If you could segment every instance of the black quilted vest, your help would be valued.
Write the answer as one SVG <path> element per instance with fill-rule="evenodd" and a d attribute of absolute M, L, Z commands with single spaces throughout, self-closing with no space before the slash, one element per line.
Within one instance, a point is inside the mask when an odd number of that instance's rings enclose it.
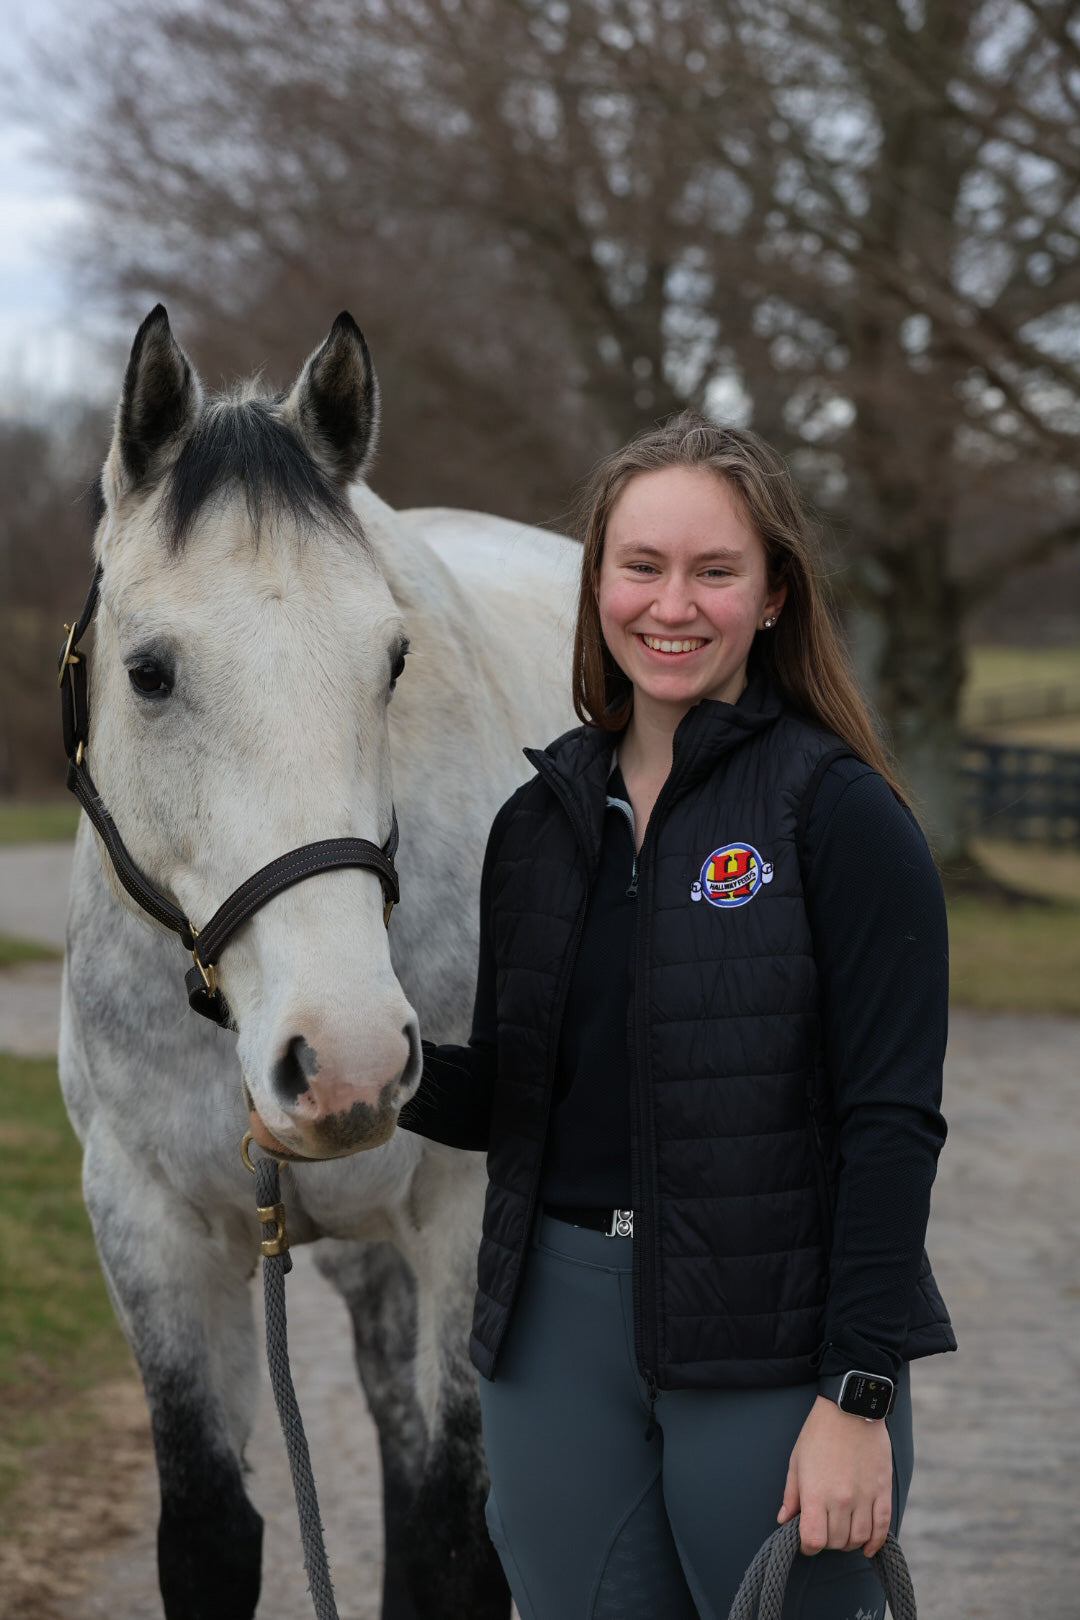
<path fill-rule="evenodd" d="M 835 737 L 785 711 L 776 695 L 755 683 L 742 705 L 702 702 L 687 714 L 676 733 L 672 771 L 653 812 L 639 858 L 635 980 L 629 1047 L 633 1144 L 635 1345 L 639 1369 L 660 1387 L 779 1386 L 814 1380 L 812 1357 L 821 1345 L 837 1166 L 819 1027 L 816 973 L 796 843 L 801 809 L 818 774 L 846 749 Z M 471 1355 L 480 1372 L 491 1378 L 515 1299 L 537 1201 L 561 1020 L 591 879 L 598 861 L 613 737 L 582 727 L 529 757 L 539 775 L 517 794 L 491 868 L 491 926 L 497 972 L 498 1056 Z M 913 1355 L 941 1345 L 910 1346 Z"/>

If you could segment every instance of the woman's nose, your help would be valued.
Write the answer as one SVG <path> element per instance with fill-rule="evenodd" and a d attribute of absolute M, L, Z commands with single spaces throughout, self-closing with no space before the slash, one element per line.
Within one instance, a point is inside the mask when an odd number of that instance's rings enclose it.
<path fill-rule="evenodd" d="M 673 576 L 662 583 L 655 596 L 652 608 L 652 612 L 657 619 L 665 623 L 680 624 L 695 616 L 695 612 L 689 582 Z"/>

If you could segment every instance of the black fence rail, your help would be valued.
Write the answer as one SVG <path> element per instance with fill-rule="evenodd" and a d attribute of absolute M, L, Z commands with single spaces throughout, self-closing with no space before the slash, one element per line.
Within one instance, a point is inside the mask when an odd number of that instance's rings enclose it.
<path fill-rule="evenodd" d="M 1014 723 L 1080 715 L 1080 681 L 1068 681 L 1038 686 L 1019 686 L 991 689 L 973 695 L 964 702 L 962 710 L 964 725 L 975 729 L 988 728 Z"/>
<path fill-rule="evenodd" d="M 961 746 L 961 773 L 965 807 L 970 827 L 981 836 L 1080 848 L 1080 753 L 1044 747 L 993 742 L 981 737 L 965 736 Z"/>

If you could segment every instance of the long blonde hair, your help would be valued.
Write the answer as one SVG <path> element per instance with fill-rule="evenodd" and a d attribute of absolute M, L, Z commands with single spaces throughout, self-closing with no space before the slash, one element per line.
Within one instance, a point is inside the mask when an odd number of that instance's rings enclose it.
<path fill-rule="evenodd" d="M 732 488 L 765 549 L 770 587 L 787 586 L 786 601 L 774 629 L 757 633 L 754 652 L 768 678 L 790 707 L 836 734 L 860 758 L 880 773 L 901 799 L 906 797 L 854 680 L 830 610 L 816 527 L 780 455 L 750 430 L 718 426 L 696 413 L 686 412 L 636 438 L 598 464 L 580 496 L 577 527 L 584 543 L 573 658 L 573 704 L 581 721 L 613 731 L 625 728 L 633 708 L 633 688 L 603 641 L 596 592 L 607 525 L 616 500 L 634 476 L 673 466 L 708 468 Z"/>

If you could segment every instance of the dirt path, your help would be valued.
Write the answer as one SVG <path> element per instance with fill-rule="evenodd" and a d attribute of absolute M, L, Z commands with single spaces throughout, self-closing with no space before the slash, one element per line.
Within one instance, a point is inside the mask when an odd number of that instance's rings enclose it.
<path fill-rule="evenodd" d="M 74 845 L 69 843 L 46 843 L 0 847 L 0 933 L 49 945 L 63 946 L 65 942 L 67 899 Z"/>
<path fill-rule="evenodd" d="M 961 1342 L 960 1355 L 934 1358 L 915 1367 L 916 1471 L 903 1536 L 920 1598 L 921 1620 L 1075 1620 L 1080 1610 L 1080 1402 L 1080 1022 L 1047 1018 L 956 1014 L 945 1080 L 950 1137 L 943 1156 L 928 1245 Z M 353 1375 L 345 1311 L 302 1254 L 288 1286 L 295 1374 L 312 1448 L 343 1620 L 375 1620 L 380 1569 L 379 1470 L 374 1435 Z M 104 1415 L 106 1437 L 97 1453 L 106 1469 L 115 1434 L 117 1492 L 103 1517 L 87 1518 L 84 1497 L 59 1521 L 60 1535 L 39 1545 L 43 1603 L 32 1600 L 33 1567 L 21 1562 L 27 1600 L 9 1620 L 147 1620 L 160 1614 L 153 1555 L 156 1491 L 147 1438 L 129 1389 Z M 251 1495 L 267 1519 L 267 1547 L 260 1620 L 301 1620 L 308 1610 L 283 1449 L 264 1375 L 258 1424 L 251 1448 Z M 46 1471 L 35 1487 L 42 1523 L 69 1486 Z M 7 1045 L 0 1001 L 0 1047 Z"/>

